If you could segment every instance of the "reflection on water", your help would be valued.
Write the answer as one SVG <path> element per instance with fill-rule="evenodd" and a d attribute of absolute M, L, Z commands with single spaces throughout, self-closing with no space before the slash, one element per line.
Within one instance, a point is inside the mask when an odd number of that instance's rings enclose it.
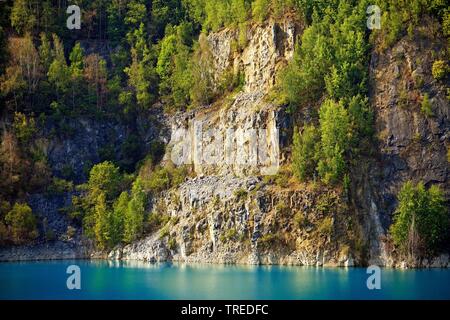
<path fill-rule="evenodd" d="M 284 267 L 276 266 L 228 265 L 206 264 L 154 264 L 138 261 L 77 260 L 69 261 L 12 263 L 0 263 L 0 298 L 7 299 L 226 299 L 450 299 L 450 269 L 405 270 L 382 269 L 382 290 L 369 290 L 366 285 L 368 275 L 365 268 L 323 268 L 290 266 Z M 81 269 L 81 290 L 67 290 L 66 285 L 67 276 L 66 269 L 70 264 L 78 264 Z"/>

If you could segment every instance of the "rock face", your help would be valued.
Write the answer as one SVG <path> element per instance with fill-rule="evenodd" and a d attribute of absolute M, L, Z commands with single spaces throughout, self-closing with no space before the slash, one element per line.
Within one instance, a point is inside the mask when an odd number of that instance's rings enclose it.
<path fill-rule="evenodd" d="M 103 120 L 99 121 L 92 119 L 75 119 L 66 124 L 65 129 L 58 130 L 60 136 L 55 136 L 55 123 L 48 123 L 43 130 L 43 135 L 49 138 L 42 141 L 43 148 L 46 152 L 49 164 L 55 176 L 65 178 L 69 178 L 76 183 L 82 183 L 86 181 L 88 171 L 92 165 L 110 158 L 122 162 L 126 165 L 134 165 L 128 153 L 132 152 L 138 154 L 145 155 L 150 148 L 151 142 L 156 140 L 161 137 L 163 141 L 165 140 L 164 128 L 156 125 L 158 123 L 157 112 L 147 115 L 148 118 L 137 119 L 136 124 L 130 125 L 125 124 L 112 119 L 108 121 Z M 140 146 L 138 150 L 130 150 L 128 147 L 134 145 Z M 62 136 L 60 132 L 64 132 Z"/>
<path fill-rule="evenodd" d="M 405 181 L 411 180 L 415 183 L 422 181 L 427 187 L 433 184 L 439 185 L 444 191 L 448 199 L 450 195 L 448 151 L 450 122 L 449 122 L 450 110 L 444 84 L 438 82 L 432 78 L 431 69 L 434 59 L 432 53 L 445 48 L 445 42 L 436 40 L 428 36 L 418 35 L 413 39 L 404 38 L 382 54 L 373 53 L 370 66 L 371 84 L 371 102 L 376 114 L 376 134 L 378 138 L 378 161 L 371 159 L 359 169 L 352 172 L 355 181 L 354 188 L 357 193 L 358 203 L 367 218 L 364 223 L 370 244 L 371 262 L 387 265 L 395 265 L 395 258 L 388 255 L 381 240 L 392 222 L 392 215 L 397 204 L 396 196 Z M 426 116 L 421 110 L 421 102 L 427 93 L 432 106 L 433 116 Z"/>
<path fill-rule="evenodd" d="M 107 254 L 91 251 L 89 245 L 75 247 L 63 238 L 67 223 L 56 210 L 68 199 L 61 198 L 49 200 L 36 196 L 30 200 L 34 211 L 49 220 L 59 239 L 54 248 L 61 251 L 60 257 L 87 256 L 126 260 L 261 264 L 276 264 L 349 266 L 367 264 L 408 267 L 407 263 L 391 255 L 384 240 L 396 203 L 396 196 L 402 184 L 407 180 L 422 181 L 427 185 L 438 184 L 450 195 L 447 153 L 449 142 L 449 109 L 444 86 L 431 78 L 432 53 L 444 47 L 444 42 L 437 42 L 424 36 L 402 40 L 382 54 L 372 53 L 370 68 L 370 101 L 375 113 L 378 144 L 373 155 L 352 168 L 350 192 L 297 183 L 283 174 L 283 166 L 289 154 L 288 144 L 292 131 L 292 120 L 286 112 L 266 100 L 267 93 L 273 86 L 277 72 L 292 57 L 295 40 L 303 27 L 288 16 L 280 20 L 251 25 L 247 28 L 244 42 L 239 31 L 226 29 L 207 35 L 217 77 L 231 69 L 244 75 L 245 83 L 240 92 L 225 97 L 212 105 L 176 115 L 167 120 L 171 138 L 163 128 L 138 124 L 140 141 L 147 147 L 155 138 L 168 143 L 163 161 L 171 161 L 178 165 L 192 165 L 197 176 L 154 198 L 147 216 L 158 216 L 163 223 L 152 225 L 148 236 L 134 243 L 116 248 Z M 48 155 L 56 174 L 63 172 L 63 163 L 68 163 L 83 182 L 82 170 L 86 161 L 98 162 L 100 149 L 108 142 L 114 146 L 113 153 L 120 155 L 120 147 L 128 133 L 126 126 L 82 122 L 75 125 L 77 134 L 50 144 Z M 412 266 L 431 267 L 449 267 L 449 254 L 416 262 Z M 0 261 L 16 255 L 20 259 L 32 259 L 31 248 L 0 250 Z M 425 116 L 419 109 L 424 93 L 429 94 L 434 116 Z M 55 258 L 59 255 L 42 244 L 35 252 L 45 258 Z"/>
<path fill-rule="evenodd" d="M 91 119 L 75 119 L 63 130 L 60 124 L 56 124 L 49 121 L 42 129 L 42 134 L 46 139 L 40 139 L 38 143 L 48 159 L 48 163 L 54 176 L 71 179 L 76 183 L 84 183 L 87 179 L 87 174 L 91 166 L 111 156 L 127 165 L 128 163 L 134 167 L 133 159 L 129 158 L 127 146 L 130 142 L 129 136 L 134 137 L 132 142 L 138 145 L 140 149 L 132 151 L 145 155 L 151 147 L 151 143 L 157 140 L 167 141 L 167 131 L 162 120 L 155 111 L 155 114 L 149 114 L 147 119 L 142 118 L 137 120 L 132 132 L 126 124 L 114 120 L 106 121 L 95 121 Z M 29 195 L 28 202 L 37 218 L 38 222 L 39 238 L 31 245 L 16 247 L 0 247 L 0 261 L 58 259 L 86 258 L 90 256 L 93 250 L 92 244 L 84 238 L 80 227 L 72 223 L 63 210 L 70 206 L 73 192 L 67 192 L 49 195 L 45 192 Z M 56 125 L 60 126 L 59 130 L 55 130 Z"/>
<path fill-rule="evenodd" d="M 251 25 L 246 32 L 246 46 L 241 50 L 235 48 L 239 38 L 238 30 L 225 29 L 209 35 L 208 40 L 214 61 L 215 74 L 219 75 L 231 68 L 235 73 L 239 72 L 244 75 L 245 83 L 241 92 L 215 105 L 174 117 L 171 127 L 171 140 L 168 147 L 171 151 L 168 155 L 175 164 L 193 164 L 197 175 L 224 175 L 231 174 L 242 176 L 275 174 L 280 166 L 281 156 L 281 148 L 286 141 L 285 134 L 289 126 L 289 119 L 284 112 L 265 101 L 265 95 L 273 86 L 277 72 L 293 55 L 295 39 L 301 27 L 292 19 L 287 17 L 279 21 L 270 21 L 262 25 Z"/>
<path fill-rule="evenodd" d="M 266 92 L 274 85 L 277 72 L 293 55 L 297 35 L 301 33 L 301 27 L 295 20 L 290 17 L 286 17 L 276 21 L 269 21 L 262 25 L 253 25 L 246 29 L 244 33 L 245 44 L 244 48 L 240 50 L 236 50 L 239 45 L 240 35 L 238 30 L 225 29 L 216 33 L 212 33 L 207 37 L 213 54 L 216 70 L 216 74 L 220 74 L 230 68 L 236 72 L 239 70 L 244 73 L 245 81 L 243 91 L 247 93 L 261 90 Z"/>
<path fill-rule="evenodd" d="M 162 229 L 143 240 L 112 251 L 108 257 L 128 260 L 197 262 L 222 263 L 264 264 L 325 265 L 349 266 L 361 258 L 353 256 L 348 248 L 356 246 L 355 239 L 348 232 L 347 225 L 353 216 L 348 214 L 346 219 L 341 219 L 348 208 L 341 197 L 331 190 L 324 192 L 301 190 L 294 191 L 280 190 L 267 185 L 261 179 L 254 177 L 241 178 L 233 176 L 208 176 L 187 181 L 176 190 L 172 190 L 163 195 L 155 202 L 152 215 L 169 215 L 170 221 Z"/>
<path fill-rule="evenodd" d="M 285 114 L 264 100 L 261 92 L 253 93 L 238 93 L 234 100 L 229 108 L 221 108 L 213 110 L 204 110 L 182 115 L 174 118 L 172 125 L 172 136 L 169 146 L 170 152 L 167 156 L 177 165 L 193 165 L 196 173 L 200 175 L 223 175 L 232 174 L 241 176 L 275 174 L 278 170 L 280 165 L 280 126 L 287 120 Z"/>
<path fill-rule="evenodd" d="M 264 96 L 273 85 L 275 72 L 291 57 L 295 38 L 300 29 L 293 21 L 286 19 L 279 23 L 271 22 L 250 27 L 247 32 L 247 44 L 243 50 L 233 51 L 239 32 L 226 29 L 208 36 L 218 74 L 230 68 L 243 72 L 246 80 L 243 90 L 228 101 L 174 117 L 171 122 L 172 134 L 167 158 L 188 160 L 199 176 L 155 200 L 152 214 L 170 215 L 170 222 L 160 231 L 135 244 L 116 249 L 111 256 L 123 259 L 139 259 L 151 261 L 215 262 L 221 263 L 321 265 L 348 266 L 367 264 L 404 267 L 409 265 L 391 255 L 384 240 L 396 205 L 396 196 L 402 184 L 407 180 L 422 181 L 427 185 L 438 184 L 449 194 L 447 153 L 449 122 L 449 109 L 444 87 L 431 78 L 432 52 L 440 49 L 443 45 L 426 38 L 404 39 L 382 54 L 373 53 L 370 68 L 370 100 L 376 115 L 376 134 L 379 140 L 374 157 L 369 158 L 351 171 L 352 190 L 348 195 L 330 190 L 311 190 L 303 185 L 284 187 L 265 184 L 263 166 L 258 163 L 258 153 L 249 148 L 239 151 L 239 145 L 251 145 L 249 137 L 231 147 L 225 143 L 221 154 L 214 154 L 212 164 L 202 158 L 202 153 L 217 142 L 224 140 L 228 129 L 270 129 L 266 141 L 279 141 L 267 144 L 268 159 L 279 157 L 278 165 L 283 165 L 286 137 L 285 131 L 292 126 L 288 116 L 265 100 Z M 418 261 L 408 266 L 437 267 L 448 267 L 448 254 L 428 260 Z M 428 94 L 433 107 L 433 117 L 426 117 L 420 110 L 420 103 L 424 93 Z M 213 134 L 198 136 L 198 127 L 205 131 L 212 130 Z M 236 155 L 232 162 L 227 157 L 228 153 Z M 183 156 L 183 151 L 189 150 L 187 157 Z"/>
<path fill-rule="evenodd" d="M 143 240 L 112 251 L 109 256 L 125 260 L 139 259 L 149 261 L 169 261 L 264 264 L 327 265 L 350 266 L 361 261 L 361 253 L 356 250 L 359 230 L 356 224 L 351 235 L 348 225 L 357 221 L 351 209 L 346 206 L 344 197 L 331 190 L 307 190 L 304 185 L 293 188 L 281 188 L 267 183 L 276 177 L 283 162 L 291 121 L 286 113 L 265 100 L 265 95 L 274 84 L 276 73 L 292 55 L 296 36 L 301 28 L 290 17 L 278 22 L 270 21 L 264 24 L 250 26 L 247 31 L 247 43 L 244 49 L 233 51 L 233 45 L 238 39 L 238 32 L 227 29 L 208 35 L 217 75 L 230 68 L 243 72 L 246 81 L 242 91 L 227 99 L 195 111 L 177 115 L 171 121 L 171 138 L 165 160 L 171 159 L 175 164 L 191 164 L 198 176 L 186 182 L 155 199 L 151 215 L 166 216 L 169 222 Z"/>

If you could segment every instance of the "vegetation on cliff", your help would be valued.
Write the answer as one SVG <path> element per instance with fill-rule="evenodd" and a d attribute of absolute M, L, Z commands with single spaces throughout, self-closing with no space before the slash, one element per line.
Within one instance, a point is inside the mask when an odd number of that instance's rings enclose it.
<path fill-rule="evenodd" d="M 297 179 L 306 182 L 318 179 L 329 187 L 349 189 L 351 168 L 358 167 L 364 156 L 370 156 L 376 148 L 374 134 L 374 113 L 369 102 L 369 62 L 371 50 L 381 53 L 403 36 L 411 36 L 422 18 L 429 17 L 441 26 L 435 37 L 449 37 L 450 12 L 444 0 L 374 1 L 381 9 L 382 30 L 367 29 L 367 0 L 173 0 L 81 1 L 83 24 L 82 31 L 66 29 L 66 8 L 52 1 L 0 1 L 0 87 L 1 111 L 0 178 L 0 242 L 19 244 L 38 238 L 38 223 L 26 201 L 29 195 L 37 192 L 51 194 L 69 193 L 73 196 L 69 216 L 102 250 L 134 241 L 158 224 L 147 213 L 151 197 L 183 182 L 189 173 L 186 168 L 160 163 L 164 149 L 156 143 L 146 158 L 138 137 L 139 120 L 162 103 L 166 112 L 183 111 L 216 102 L 243 85 L 241 70 L 227 70 L 217 75 L 207 35 L 222 28 L 238 30 L 238 40 L 230 50 L 240 51 L 246 44 L 249 25 L 290 15 L 306 27 L 297 42 L 293 58 L 281 73 L 273 92 L 280 107 L 287 109 L 296 121 L 293 136 L 291 169 Z M 399 204 L 391 231 L 395 245 L 403 251 L 420 250 L 433 251 L 444 236 L 447 212 L 439 189 L 406 184 L 399 196 Z M 74 172 L 68 165 L 54 171 L 46 158 L 47 138 L 64 139 L 73 134 L 72 121 L 86 118 L 107 121 L 113 119 L 125 125 L 127 138 L 121 145 L 102 148 L 99 163 L 85 163 L 88 182 L 74 187 Z M 436 59 L 430 71 L 435 79 L 443 84 L 448 78 L 447 52 Z M 424 93 L 421 102 L 421 111 L 426 118 L 434 115 L 428 94 Z M 329 233 L 332 218 L 326 217 L 321 228 L 321 233 Z M 417 233 L 423 243 L 411 247 L 408 240 Z M 113 156 L 118 148 L 127 156 L 119 161 Z M 234 239 L 235 235 L 231 230 L 223 239 Z M 281 172 L 273 181 L 282 182 L 284 176 Z M 296 223 L 302 225 L 301 216 L 297 214 Z M 52 137 L 43 131 L 50 126 Z M 265 243 L 273 243 L 269 235 Z"/>

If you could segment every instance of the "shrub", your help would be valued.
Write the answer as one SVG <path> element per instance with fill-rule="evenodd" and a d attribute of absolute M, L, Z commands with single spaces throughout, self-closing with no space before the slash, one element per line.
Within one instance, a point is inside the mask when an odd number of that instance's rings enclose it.
<path fill-rule="evenodd" d="M 429 98 L 428 94 L 425 94 L 421 103 L 421 109 L 422 113 L 423 113 L 428 117 L 432 117 L 433 115 L 432 106 L 430 101 Z"/>
<path fill-rule="evenodd" d="M 161 239 L 166 237 L 170 235 L 170 231 L 168 227 L 169 226 L 166 226 L 162 228 L 159 233 L 159 238 Z"/>
<path fill-rule="evenodd" d="M 267 233 L 263 235 L 258 239 L 259 244 L 263 247 L 268 247 L 273 244 L 275 243 L 278 238 L 279 237 L 275 234 L 271 233 Z"/>
<path fill-rule="evenodd" d="M 220 239 L 223 243 L 224 242 L 235 239 L 237 232 L 235 228 L 231 228 L 227 230 L 226 230 L 224 234 L 221 235 Z"/>
<path fill-rule="evenodd" d="M 291 211 L 289 207 L 283 202 L 279 202 L 275 207 L 275 212 L 276 210 L 277 215 L 284 217 L 288 216 L 289 215 Z"/>
<path fill-rule="evenodd" d="M 432 73 L 433 77 L 437 80 L 443 79 L 446 75 L 448 70 L 448 67 L 445 61 L 441 60 L 435 60 L 432 66 Z"/>
<path fill-rule="evenodd" d="M 269 12 L 271 0 L 257 0 L 252 2 L 252 12 L 253 16 L 258 22 L 262 22 L 266 19 Z"/>
<path fill-rule="evenodd" d="M 234 191 L 234 195 L 237 199 L 237 201 L 239 201 L 245 199 L 247 197 L 248 193 L 245 189 L 241 188 L 239 189 L 238 189 Z"/>
<path fill-rule="evenodd" d="M 170 220 L 171 219 L 169 215 L 164 214 L 156 212 L 152 212 L 148 217 L 147 224 L 147 229 L 150 231 L 155 230 L 161 227 L 166 225 Z"/>
<path fill-rule="evenodd" d="M 48 241 L 54 241 L 56 239 L 56 235 L 53 229 L 48 229 L 45 233 L 45 239 Z"/>
<path fill-rule="evenodd" d="M 170 239 L 168 241 L 168 246 L 170 250 L 174 251 L 176 249 L 177 245 L 176 238 L 174 237 L 170 237 Z"/>
<path fill-rule="evenodd" d="M 318 230 L 319 234 L 326 236 L 330 236 L 332 234 L 333 230 L 333 218 L 328 216 L 321 220 L 317 227 L 317 232 Z"/>
<path fill-rule="evenodd" d="M 153 192 L 160 192 L 179 185 L 179 184 L 183 183 L 188 175 L 188 171 L 186 167 L 176 167 L 171 164 L 169 164 L 164 167 L 158 166 L 154 168 L 154 169 L 143 182 L 147 189 Z"/>
<path fill-rule="evenodd" d="M 294 216 L 294 224 L 299 228 L 300 228 L 304 227 L 307 223 L 307 219 L 303 213 L 299 211 Z"/>
<path fill-rule="evenodd" d="M 449 164 L 450 162 L 450 149 L 448 146 L 447 148 L 447 160 Z"/>
<path fill-rule="evenodd" d="M 442 25 L 443 32 L 445 36 L 449 37 L 450 35 L 450 10 L 446 10 L 448 11 L 444 13 Z"/>
<path fill-rule="evenodd" d="M 17 112 L 16 112 L 14 116 L 14 121 L 13 126 L 16 136 L 21 143 L 25 143 L 29 142 L 31 138 L 35 135 L 37 131 L 35 121 L 33 118 L 27 118 L 24 114 Z"/>
<path fill-rule="evenodd" d="M 436 252 L 442 242 L 448 234 L 449 220 L 448 212 L 443 191 L 438 187 L 434 185 L 427 190 L 422 182 L 415 185 L 409 180 L 402 187 L 398 195 L 398 203 L 396 211 L 394 213 L 393 223 L 390 228 L 390 233 L 395 244 L 403 254 L 430 253 Z"/>

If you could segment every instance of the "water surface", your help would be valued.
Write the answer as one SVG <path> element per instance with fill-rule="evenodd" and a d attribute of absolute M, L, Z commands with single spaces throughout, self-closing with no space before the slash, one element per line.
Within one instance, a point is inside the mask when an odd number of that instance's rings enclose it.
<path fill-rule="evenodd" d="M 138 262 L 94 261 L 77 260 L 73 261 L 22 262 L 14 263 L 0 263 L 0 299 L 450 299 L 450 269 L 397 270 L 393 269 L 381 269 L 381 290 L 368 290 L 366 283 L 368 276 L 365 268 L 327 268 L 272 266 L 185 265 L 177 264 L 153 264 Z M 81 272 L 81 290 L 67 290 L 66 281 L 69 276 L 66 272 L 67 267 L 73 264 L 79 265 Z"/>

